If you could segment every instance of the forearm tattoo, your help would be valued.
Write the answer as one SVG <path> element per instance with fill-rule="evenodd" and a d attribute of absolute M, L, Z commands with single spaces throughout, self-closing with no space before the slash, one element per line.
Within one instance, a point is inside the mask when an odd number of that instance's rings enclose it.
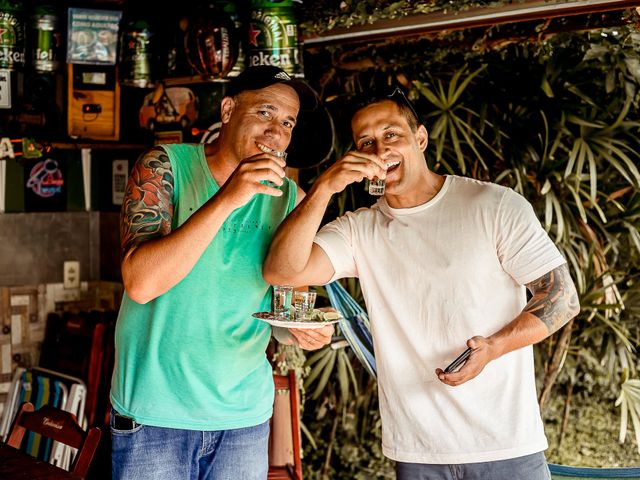
<path fill-rule="evenodd" d="M 171 231 L 171 225 L 173 214 L 173 201 L 174 179 L 169 159 L 165 152 L 159 149 L 155 149 L 148 152 L 137 162 L 133 169 L 127 185 L 122 207 L 121 222 L 121 239 L 122 255 L 124 256 L 129 249 L 141 242 L 166 235 Z"/>
<path fill-rule="evenodd" d="M 523 310 L 539 318 L 547 327 L 551 335 L 579 313 L 580 307 L 577 293 L 569 272 L 568 266 L 565 264 L 560 266 L 527 285 L 533 296 Z"/>

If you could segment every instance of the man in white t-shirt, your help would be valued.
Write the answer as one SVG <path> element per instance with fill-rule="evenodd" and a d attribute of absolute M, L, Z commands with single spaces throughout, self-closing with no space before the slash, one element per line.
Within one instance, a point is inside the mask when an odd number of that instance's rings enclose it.
<path fill-rule="evenodd" d="M 398 88 L 391 94 L 371 97 L 357 108 L 350 124 L 356 149 L 346 154 L 319 177 L 304 200 L 283 223 L 274 238 L 262 274 L 272 284 L 324 284 L 342 277 L 359 277 L 371 324 L 378 375 L 384 454 L 395 461 L 398 479 L 433 479 L 533 480 L 550 478 L 543 451 L 548 447 L 537 402 L 532 345 L 554 333 L 579 312 L 578 298 L 565 261 L 540 224 L 528 202 L 511 189 L 463 177 L 438 175 L 427 168 L 424 155 L 429 135 L 406 98 Z M 374 206 L 345 214 L 317 232 L 330 197 L 353 182 L 386 177 L 386 193 Z M 446 374 L 443 369 L 468 347 L 473 351 L 461 368 Z M 527 304 L 525 286 L 533 293 Z"/>

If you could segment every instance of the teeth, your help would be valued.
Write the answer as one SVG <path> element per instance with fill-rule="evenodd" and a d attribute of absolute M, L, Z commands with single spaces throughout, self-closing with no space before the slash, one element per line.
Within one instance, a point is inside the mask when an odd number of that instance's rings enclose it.
<path fill-rule="evenodd" d="M 269 154 L 274 155 L 277 157 L 284 157 L 286 154 L 286 152 L 280 152 L 270 148 L 262 144 L 256 142 L 257 147 L 262 151 L 265 153 Z"/>
<path fill-rule="evenodd" d="M 393 162 L 388 162 L 386 165 L 387 168 L 391 168 L 395 166 L 399 165 L 400 162 L 399 161 L 395 161 Z"/>

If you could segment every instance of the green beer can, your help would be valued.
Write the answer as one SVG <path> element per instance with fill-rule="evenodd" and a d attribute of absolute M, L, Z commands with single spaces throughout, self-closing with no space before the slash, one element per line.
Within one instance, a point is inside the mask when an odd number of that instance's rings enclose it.
<path fill-rule="evenodd" d="M 56 72 L 60 68 L 61 48 L 61 35 L 59 18 L 54 9 L 49 6 L 37 6 L 31 18 L 31 43 L 30 54 L 33 67 L 37 72 L 44 73 Z"/>
<path fill-rule="evenodd" d="M 302 57 L 299 44 L 297 27 L 292 0 L 251 0 L 251 15 L 248 32 L 247 50 L 247 58 L 250 66 L 269 65 L 280 67 L 291 76 L 298 77 L 303 77 Z"/>
<path fill-rule="evenodd" d="M 152 86 L 154 81 L 152 69 L 153 61 L 153 32 L 149 23 L 141 18 L 128 23 L 123 29 L 121 34 L 120 53 L 120 80 L 123 85 L 144 88 Z"/>
<path fill-rule="evenodd" d="M 4 0 L 0 0 L 0 69 L 5 69 L 12 70 L 23 67 L 25 63 L 25 26 L 23 17 L 22 2 L 18 1 Z"/>

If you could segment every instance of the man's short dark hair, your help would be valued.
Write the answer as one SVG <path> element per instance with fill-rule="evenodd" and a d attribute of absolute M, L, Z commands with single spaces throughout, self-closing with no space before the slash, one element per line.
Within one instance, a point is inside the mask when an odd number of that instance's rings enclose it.
<path fill-rule="evenodd" d="M 391 89 L 381 90 L 377 90 L 357 95 L 352 100 L 352 106 L 350 118 L 353 119 L 356 113 L 369 105 L 389 100 L 394 102 L 398 107 L 401 113 L 405 118 L 412 131 L 415 132 L 420 123 L 418 114 L 412 104 L 399 87 L 392 87 Z"/>

